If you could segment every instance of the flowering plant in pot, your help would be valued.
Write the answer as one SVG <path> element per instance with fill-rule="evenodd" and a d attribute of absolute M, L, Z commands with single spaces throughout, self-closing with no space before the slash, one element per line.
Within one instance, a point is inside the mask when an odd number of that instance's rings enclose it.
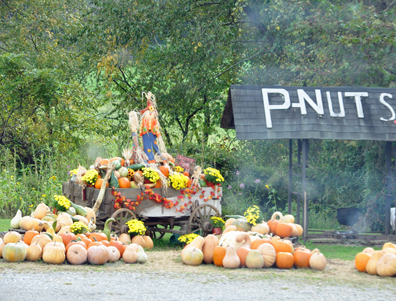
<path fill-rule="evenodd" d="M 224 226 L 225 222 L 221 217 L 213 216 L 210 219 L 210 221 L 214 228 L 213 230 L 213 234 L 220 235 Z"/>

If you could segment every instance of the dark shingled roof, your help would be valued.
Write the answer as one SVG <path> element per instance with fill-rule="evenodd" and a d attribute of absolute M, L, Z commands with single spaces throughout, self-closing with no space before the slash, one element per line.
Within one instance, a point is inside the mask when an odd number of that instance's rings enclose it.
<path fill-rule="evenodd" d="M 391 110 L 379 100 L 382 93 L 389 94 L 384 99 L 396 112 L 396 89 L 352 87 L 298 87 L 276 86 L 244 86 L 232 85 L 229 90 L 227 102 L 223 114 L 221 124 L 222 128 L 236 130 L 237 140 L 291 139 L 327 139 L 350 140 L 373 140 L 396 141 L 396 125 L 394 120 L 384 121 L 380 118 L 387 119 L 391 118 Z M 262 88 L 267 89 L 284 89 L 289 93 L 291 104 L 288 109 L 274 109 L 270 111 L 272 127 L 268 127 L 264 109 L 263 95 Z M 323 102 L 324 114 L 318 114 L 309 103 L 305 101 L 307 115 L 301 114 L 301 108 L 291 106 L 299 103 L 297 89 L 303 89 L 316 104 L 315 89 L 320 89 Z M 337 91 L 342 93 L 345 112 L 345 117 L 331 117 L 326 92 L 330 92 L 334 112 L 339 114 L 340 108 Z M 345 96 L 345 92 L 367 92 L 369 97 L 362 97 L 361 101 L 364 118 L 359 118 L 357 112 L 356 98 Z M 269 94 L 269 105 L 280 105 L 285 102 L 284 97 L 279 94 Z"/>

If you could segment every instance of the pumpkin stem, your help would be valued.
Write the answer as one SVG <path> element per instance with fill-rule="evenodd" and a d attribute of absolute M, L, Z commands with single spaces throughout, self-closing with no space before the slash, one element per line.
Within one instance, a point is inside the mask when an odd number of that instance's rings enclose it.
<path fill-rule="evenodd" d="M 278 218 L 279 216 L 279 220 L 282 220 L 283 216 L 284 215 L 280 212 L 274 212 L 271 218 L 271 220 L 275 220 L 277 216 Z"/>

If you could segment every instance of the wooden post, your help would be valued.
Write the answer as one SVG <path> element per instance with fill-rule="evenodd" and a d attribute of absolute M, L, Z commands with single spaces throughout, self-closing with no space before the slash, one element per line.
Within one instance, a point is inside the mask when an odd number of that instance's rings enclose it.
<path fill-rule="evenodd" d="M 297 209 L 296 218 L 297 224 L 300 224 L 300 218 L 301 212 L 300 214 L 301 202 L 301 196 L 298 192 L 297 197 Z M 297 162 L 298 166 L 301 166 L 301 155 L 302 143 L 301 139 L 298 139 L 297 148 Z"/>

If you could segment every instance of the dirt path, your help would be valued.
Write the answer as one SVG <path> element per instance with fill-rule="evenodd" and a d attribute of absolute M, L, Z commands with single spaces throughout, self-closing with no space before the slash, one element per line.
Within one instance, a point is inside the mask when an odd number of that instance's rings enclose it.
<path fill-rule="evenodd" d="M 396 293 L 396 278 L 383 278 L 360 273 L 354 270 L 351 262 L 343 261 L 330 261 L 326 270 L 321 272 L 310 270 L 286 270 L 272 269 L 250 270 L 246 269 L 230 270 L 216 267 L 212 265 L 203 265 L 196 267 L 182 265 L 178 251 L 149 251 L 149 263 L 142 265 L 127 265 L 121 262 L 99 266 L 84 265 L 80 266 L 62 265 L 49 265 L 42 262 L 34 263 L 27 262 L 19 263 L 8 263 L 0 258 L 0 300 L 83 300 L 122 300 L 126 299 L 153 300 L 245 300 L 249 299 L 256 300 L 272 299 L 286 297 L 296 300 L 393 300 Z"/>

